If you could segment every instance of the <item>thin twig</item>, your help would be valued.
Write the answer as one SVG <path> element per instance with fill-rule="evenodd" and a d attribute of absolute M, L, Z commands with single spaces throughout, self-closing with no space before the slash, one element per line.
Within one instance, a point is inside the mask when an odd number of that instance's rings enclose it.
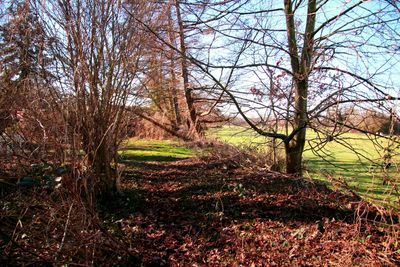
<path fill-rule="evenodd" d="M 63 236 L 61 241 L 60 246 L 56 254 L 55 258 L 55 262 L 59 261 L 58 260 L 58 256 L 62 249 L 64 245 L 67 232 L 67 229 L 69 224 L 71 212 L 74 204 L 72 203 L 70 206 L 67 217 L 66 223 L 65 223 Z"/>

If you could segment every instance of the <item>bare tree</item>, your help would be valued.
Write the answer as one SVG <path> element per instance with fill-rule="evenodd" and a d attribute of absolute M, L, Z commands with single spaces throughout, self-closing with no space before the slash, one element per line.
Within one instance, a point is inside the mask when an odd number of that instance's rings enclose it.
<path fill-rule="evenodd" d="M 163 125 L 162 130 L 154 131 L 160 134 L 164 131 L 169 133 L 172 132 L 176 133 L 183 128 L 183 115 L 187 114 L 182 108 L 184 103 L 184 99 L 179 80 L 179 67 L 177 55 L 175 51 L 170 49 L 165 49 L 157 40 L 156 36 L 150 35 L 147 40 L 146 48 L 147 52 L 145 58 L 145 68 L 143 78 L 141 79 L 142 89 L 142 97 L 149 100 L 149 104 L 145 105 L 143 109 L 138 111 L 140 116 L 146 119 L 151 117 Z M 165 9 L 161 9 L 153 15 L 151 23 L 154 28 L 172 43 L 176 43 L 176 34 L 171 15 L 171 5 L 167 5 Z"/>
<path fill-rule="evenodd" d="M 183 81 L 183 85 L 187 107 L 189 112 L 189 133 L 196 138 L 200 138 L 203 133 L 194 104 L 194 98 L 193 100 L 192 90 L 194 90 L 190 87 L 189 80 L 188 66 L 187 53 L 187 49 L 185 37 L 185 31 L 184 24 L 181 13 L 180 4 L 180 0 L 174 0 L 175 4 L 176 13 L 176 17 L 179 28 L 179 37 L 181 60 L 181 70 Z"/>
<path fill-rule="evenodd" d="M 215 96 L 215 87 L 204 82 L 203 76 L 187 56 L 190 51 L 201 51 L 198 40 L 201 36 L 197 29 L 186 25 L 186 12 L 179 1 L 172 0 L 164 2 L 157 2 L 158 9 L 153 14 L 153 20 L 145 22 L 135 16 L 135 19 L 153 34 L 148 39 L 154 40 L 146 45 L 149 49 L 148 60 L 143 87 L 156 109 L 155 116 L 160 117 L 165 123 L 154 125 L 175 136 L 188 140 L 194 140 L 203 138 L 206 125 L 221 119 L 215 104 L 222 101 L 222 95 Z M 138 114 L 148 120 L 154 122 L 146 108 L 147 114 Z"/>
<path fill-rule="evenodd" d="M 36 8 L 42 13 L 42 20 L 46 25 L 47 34 L 54 39 L 52 50 L 55 60 L 53 64 L 53 72 L 59 79 L 52 85 L 64 110 L 64 115 L 68 124 L 69 141 L 73 150 L 76 154 L 82 148 L 85 153 L 90 178 L 87 185 L 88 192 L 103 196 L 113 195 L 117 190 L 117 175 L 116 170 L 118 146 L 123 137 L 122 132 L 123 117 L 126 105 L 132 98 L 137 87 L 137 72 L 143 49 L 141 43 L 144 37 L 135 25 L 134 20 L 124 12 L 121 1 L 76 1 L 63 0 L 55 2 L 36 1 Z M 130 5 L 136 16 L 143 16 L 146 12 L 144 3 L 131 1 Z"/>
<path fill-rule="evenodd" d="M 306 129 L 311 128 L 320 134 L 318 140 L 307 140 L 311 142 L 325 143 L 338 138 L 344 130 L 363 130 L 327 115 L 328 110 L 337 107 L 356 106 L 360 108 L 388 109 L 399 99 L 396 95 L 396 82 L 392 79 L 398 59 L 398 24 L 400 16 L 395 6 L 388 2 L 348 1 L 285 0 L 281 1 L 208 1 L 204 3 L 185 1 L 185 8 L 191 14 L 187 23 L 188 27 L 195 27 L 212 32 L 213 37 L 204 38 L 202 42 L 208 45 L 207 56 L 191 53 L 184 56 L 230 97 L 234 105 L 252 129 L 261 135 L 280 140 L 284 144 L 286 157 L 286 172 L 294 174 L 302 175 L 302 156 L 306 142 Z M 275 125 L 283 121 L 287 124 L 284 130 L 280 127 L 271 127 L 271 123 Z M 314 144 L 315 148 L 322 147 Z"/>

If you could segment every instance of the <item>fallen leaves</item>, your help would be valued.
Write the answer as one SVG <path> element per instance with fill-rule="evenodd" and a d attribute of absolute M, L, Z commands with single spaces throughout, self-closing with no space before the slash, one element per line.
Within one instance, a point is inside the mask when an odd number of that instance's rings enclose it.
<path fill-rule="evenodd" d="M 100 223 L 95 225 L 81 214 L 71 214 L 71 229 L 67 232 L 61 260 L 71 263 L 87 265 L 102 265 L 108 262 L 133 265 L 156 266 L 306 266 L 394 265 L 400 262 L 398 238 L 374 222 L 355 217 L 354 211 L 366 211 L 373 215 L 373 209 L 364 202 L 359 206 L 355 205 L 356 199 L 328 189 L 325 185 L 311 181 L 263 171 L 243 169 L 222 169 L 223 162 L 207 162 L 193 158 L 171 163 L 141 163 L 137 166 L 127 166 L 126 175 L 122 182 L 123 196 L 112 201 L 100 211 Z M 26 203 L 31 200 L 29 212 L 23 219 L 24 231 L 17 229 L 18 242 L 21 247 L 33 249 L 44 259 L 51 262 L 52 252 L 58 250 L 65 224 L 66 206 L 54 206 L 45 207 L 40 205 L 26 197 Z M 9 207 L 19 206 L 10 199 L 4 199 L 2 217 L 10 221 L 15 220 Z M 33 257 L 20 248 L 7 252 L 22 263 Z M 114 251 L 117 246 L 118 254 L 108 257 L 109 251 Z M 8 248 L 6 242 L 0 241 L 0 248 Z M 6 229 L 12 234 L 13 230 L 8 222 Z M 132 258 L 130 254 L 140 255 Z M 78 212 L 84 212 L 83 207 Z"/>
<path fill-rule="evenodd" d="M 233 266 L 242 266 L 323 265 L 328 263 L 332 265 L 367 264 L 379 264 L 383 262 L 375 254 L 365 253 L 367 249 L 371 252 L 371 246 L 377 251 L 383 252 L 378 244 L 383 241 L 383 237 L 374 236 L 375 243 L 358 241 L 362 233 L 358 233 L 353 211 L 344 207 L 354 199 L 350 197 L 330 190 L 323 185 L 306 180 L 265 172 L 252 172 L 242 169 L 230 170 L 219 168 L 218 164 L 208 165 L 197 158 L 160 165 L 152 163 L 146 167 L 135 171 L 135 182 L 139 187 L 148 190 L 145 207 L 140 211 L 144 216 L 140 221 L 164 229 L 163 235 L 154 236 L 154 243 L 144 242 L 143 237 L 132 236 L 131 245 L 138 248 L 145 262 L 160 253 L 168 263 L 175 266 L 200 266 L 204 265 Z M 149 173 L 153 174 L 149 182 Z"/>

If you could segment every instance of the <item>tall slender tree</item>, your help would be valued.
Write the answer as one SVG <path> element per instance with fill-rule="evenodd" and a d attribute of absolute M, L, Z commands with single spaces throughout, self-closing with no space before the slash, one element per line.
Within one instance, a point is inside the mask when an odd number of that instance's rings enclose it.
<path fill-rule="evenodd" d="M 191 85 L 190 86 L 189 79 L 188 65 L 187 54 L 187 48 L 185 36 L 186 36 L 185 31 L 185 27 L 181 13 L 180 0 L 173 0 L 175 5 L 176 13 L 176 17 L 179 29 L 179 44 L 181 59 L 181 73 L 183 81 L 183 86 L 187 108 L 188 108 L 189 114 L 188 122 L 189 126 L 189 134 L 197 139 L 200 138 L 203 133 L 202 127 L 199 121 L 198 115 L 195 107 L 194 102 Z"/>

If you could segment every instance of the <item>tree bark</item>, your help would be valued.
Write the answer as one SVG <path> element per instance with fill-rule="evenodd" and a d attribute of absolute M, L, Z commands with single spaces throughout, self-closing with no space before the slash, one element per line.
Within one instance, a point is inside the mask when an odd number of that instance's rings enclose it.
<path fill-rule="evenodd" d="M 308 0 L 308 5 L 306 27 L 304 37 L 304 41 L 300 60 L 299 57 L 296 33 L 296 27 L 294 19 L 294 14 L 291 0 L 284 0 L 284 4 L 286 20 L 288 42 L 295 89 L 294 109 L 295 115 L 293 123 L 293 136 L 285 142 L 286 162 L 286 172 L 290 174 L 302 175 L 302 156 L 304 149 L 306 138 L 306 127 L 308 122 L 307 113 L 308 109 L 307 105 L 308 91 L 308 85 L 309 75 L 311 71 L 313 51 L 314 51 L 314 34 L 316 15 L 316 0 Z"/>
<path fill-rule="evenodd" d="M 94 153 L 93 152 L 89 154 L 90 156 L 88 162 L 93 172 L 93 176 L 97 178 L 93 182 L 98 184 L 91 188 L 97 189 L 94 193 L 97 197 L 103 198 L 103 199 L 115 196 L 118 192 L 117 183 L 117 177 L 116 169 L 112 168 L 111 164 L 113 160 L 113 156 L 115 153 L 109 151 L 114 150 L 110 145 L 106 144 L 102 144 L 98 147 L 97 147 Z"/>
<path fill-rule="evenodd" d="M 192 96 L 192 91 L 189 84 L 189 76 L 186 55 L 186 50 L 187 52 L 186 46 L 184 28 L 183 21 L 181 16 L 179 0 L 175 0 L 175 5 L 177 18 L 179 29 L 180 48 L 182 56 L 181 62 L 181 66 L 184 89 L 185 98 L 187 106 L 189 113 L 189 135 L 196 139 L 200 139 L 203 134 L 203 130 L 199 122 L 196 110 L 194 106 L 194 100 Z"/>
<path fill-rule="evenodd" d="M 291 174 L 298 175 L 302 175 L 302 156 L 304 147 L 304 143 L 302 141 L 298 140 L 293 140 L 290 142 L 285 144 L 286 164 L 286 173 Z"/>
<path fill-rule="evenodd" d="M 176 52 L 171 49 L 170 48 L 169 59 L 168 58 L 169 62 L 170 82 L 171 100 L 172 100 L 171 107 L 174 113 L 176 128 L 177 129 L 182 125 L 182 121 L 180 111 L 179 103 L 178 98 L 177 85 L 178 85 L 175 73 L 174 57 L 175 53 Z M 176 38 L 174 31 L 173 21 L 171 13 L 171 6 L 170 4 L 168 11 L 168 20 L 169 36 L 169 40 L 171 44 L 175 44 Z"/>

